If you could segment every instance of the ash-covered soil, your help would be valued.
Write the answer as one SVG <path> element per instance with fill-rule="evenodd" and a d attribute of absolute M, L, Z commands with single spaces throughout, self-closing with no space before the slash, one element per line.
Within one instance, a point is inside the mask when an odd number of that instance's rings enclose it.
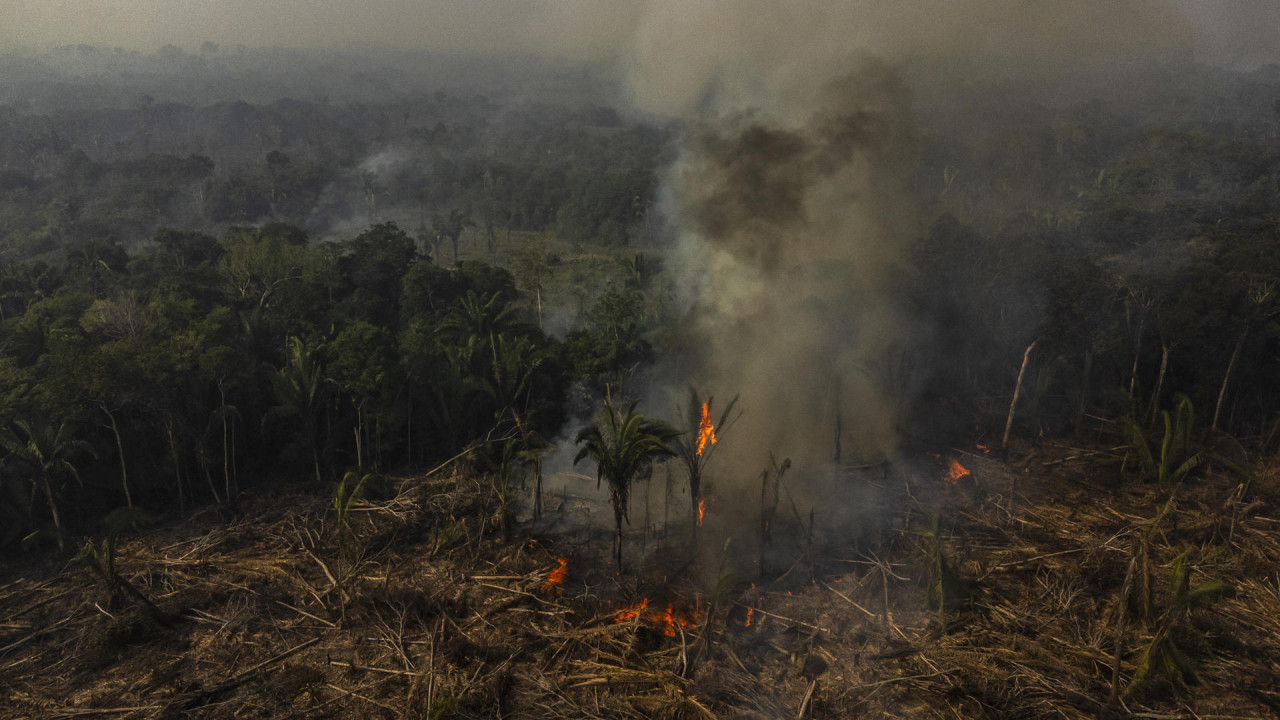
<path fill-rule="evenodd" d="M 894 512 L 872 534 L 851 532 L 848 541 L 807 538 L 803 512 L 776 523 L 764 578 L 748 570 L 760 547 L 721 546 L 710 528 L 694 544 L 688 520 L 628 533 L 628 572 L 612 569 L 609 519 L 596 532 L 562 531 L 555 503 L 540 522 L 515 523 L 504 539 L 492 484 L 477 476 L 399 478 L 382 498 L 352 508 L 348 539 L 335 528 L 328 497 L 282 493 L 246 496 L 241 517 L 229 521 L 210 511 L 120 542 L 114 570 L 137 594 L 62 556 L 9 560 L 0 583 L 0 716 L 11 718 L 441 718 L 658 717 L 685 718 L 1024 717 L 1265 718 L 1280 712 L 1280 475 L 1263 466 L 1249 479 L 1210 471 L 1175 488 L 1142 483 L 1108 462 L 1116 450 L 1045 445 L 1005 463 L 979 455 L 955 454 L 971 473 L 950 484 L 942 457 L 936 476 L 887 470 L 871 480 L 851 472 L 847 483 L 873 483 Z"/>

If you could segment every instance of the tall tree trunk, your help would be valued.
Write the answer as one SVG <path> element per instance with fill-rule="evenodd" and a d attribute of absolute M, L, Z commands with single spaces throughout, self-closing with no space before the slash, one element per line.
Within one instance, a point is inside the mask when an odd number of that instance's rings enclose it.
<path fill-rule="evenodd" d="M 317 485 L 322 483 L 319 457 L 318 436 L 318 425 L 313 412 L 306 427 L 309 437 L 313 458 L 313 463 Z"/>
<path fill-rule="evenodd" d="M 223 500 L 219 496 L 216 490 L 216 486 L 212 478 L 206 443 L 205 439 L 201 439 L 200 444 L 200 463 L 202 472 L 206 480 L 207 485 L 216 504 L 222 504 Z"/>
<path fill-rule="evenodd" d="M 642 556 L 647 550 L 647 544 L 648 534 L 650 530 L 650 497 L 652 481 L 652 471 L 645 480 L 645 494 L 644 498 L 645 510 L 645 514 L 642 538 Z"/>
<path fill-rule="evenodd" d="M 758 560 L 759 578 L 762 583 L 765 577 L 766 559 L 766 553 L 770 536 L 770 518 L 767 508 L 767 493 L 769 474 L 769 469 L 762 472 L 760 506 L 760 544 Z"/>
<path fill-rule="evenodd" d="M 60 517 L 48 474 L 46 473 L 42 475 L 42 484 L 50 510 L 55 529 L 57 533 L 57 540 L 60 551 L 64 548 L 64 542 Z"/>
<path fill-rule="evenodd" d="M 413 410 L 412 393 L 410 392 L 408 399 L 408 411 L 406 415 L 406 456 L 410 467 L 416 466 L 414 459 L 412 439 L 413 435 L 413 426 L 412 422 L 413 414 Z"/>
<path fill-rule="evenodd" d="M 104 402 L 100 407 L 110 420 L 110 424 L 117 446 L 121 469 L 121 479 L 127 507 L 131 508 L 133 507 L 127 474 L 127 469 L 122 441 L 114 415 Z"/>
<path fill-rule="evenodd" d="M 227 419 L 227 409 L 223 384 L 219 381 L 218 388 L 220 399 L 220 415 L 222 431 L 222 448 L 224 471 L 224 495 L 226 503 L 231 503 L 233 499 L 229 452 L 229 435 Z"/>
<path fill-rule="evenodd" d="M 1168 343 L 1162 343 L 1162 356 L 1157 381 L 1153 395 L 1150 414 L 1149 425 L 1154 426 L 1159 410 L 1163 379 L 1166 373 L 1168 363 L 1169 351 L 1169 347 Z"/>
<path fill-rule="evenodd" d="M 1008 442 L 1014 417 L 1016 405 L 1020 394 L 1020 390 L 1028 363 L 1030 354 L 1038 342 L 1038 340 L 1032 342 L 1025 350 L 1008 413 L 1001 446 L 1002 453 L 1007 453 Z"/>
<path fill-rule="evenodd" d="M 692 531 L 692 536 L 695 543 L 698 537 L 699 521 L 699 508 L 701 496 L 700 481 L 700 473 L 696 465 L 691 468 L 690 479 L 691 505 Z"/>
<path fill-rule="evenodd" d="M 1089 385 L 1092 367 L 1092 354 L 1087 348 L 1084 353 L 1084 358 L 1080 394 L 1079 401 L 1074 422 L 1074 431 L 1077 436 L 1082 432 L 1083 426 L 1083 420 L 1087 409 L 1089 396 Z"/>
<path fill-rule="evenodd" d="M 1134 403 L 1136 388 L 1136 380 L 1141 352 L 1142 336 L 1144 321 L 1139 321 L 1138 330 L 1134 353 L 1135 355 L 1131 371 L 1131 376 L 1129 386 L 1129 401 L 1131 410 Z"/>
<path fill-rule="evenodd" d="M 185 513 L 186 507 L 186 503 L 184 490 L 182 480 L 181 467 L 177 445 L 171 418 L 166 418 L 166 430 L 171 457 L 174 463 L 175 479 L 178 495 L 180 510 Z"/>
<path fill-rule="evenodd" d="M 618 574 L 622 572 L 623 512 L 619 506 L 614 508 L 616 532 L 615 530 L 614 553 L 616 566 Z"/>
<path fill-rule="evenodd" d="M 1211 428 L 1217 430 L 1221 410 L 1223 402 L 1234 366 L 1241 351 L 1249 329 L 1247 324 L 1244 330 L 1239 337 L 1232 354 L 1218 395 L 1212 422 Z"/>
<path fill-rule="evenodd" d="M 232 414 L 230 424 L 230 470 L 232 482 L 232 487 L 236 495 L 239 496 L 238 486 L 237 441 L 236 416 Z"/>
<path fill-rule="evenodd" d="M 533 516 L 535 520 L 540 519 L 543 510 L 542 497 L 542 485 L 543 479 L 542 474 L 541 455 L 539 454 L 534 459 L 535 484 L 534 485 L 534 503 Z"/>
<path fill-rule="evenodd" d="M 355 436 L 357 456 L 357 468 L 363 473 L 363 456 L 362 452 L 363 446 L 362 440 L 363 432 L 363 402 L 357 408 L 357 421 L 355 431 Z"/>
<path fill-rule="evenodd" d="M 666 463 L 664 497 L 664 517 L 663 536 L 665 540 L 669 527 L 669 518 L 670 502 L 673 491 L 673 483 L 671 471 L 671 463 Z"/>

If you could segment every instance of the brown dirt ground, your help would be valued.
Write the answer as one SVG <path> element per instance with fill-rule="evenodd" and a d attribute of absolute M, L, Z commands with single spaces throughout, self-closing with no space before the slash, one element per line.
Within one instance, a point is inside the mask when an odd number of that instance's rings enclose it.
<path fill-rule="evenodd" d="M 122 544 L 119 573 L 164 611 L 161 623 L 123 596 L 112 597 L 81 564 L 11 560 L 0 572 L 0 718 L 440 718 L 657 717 L 684 718 L 1022 717 L 1263 718 L 1280 714 L 1280 474 L 1263 467 L 1249 484 L 1212 472 L 1182 485 L 1163 520 L 1152 522 L 1170 494 L 1103 463 L 1117 450 L 1043 445 L 1006 463 L 978 455 L 957 455 L 973 473 L 956 484 L 884 475 L 904 518 L 862 546 L 809 548 L 778 581 L 697 583 L 686 564 L 646 562 L 638 575 L 613 576 L 602 559 L 610 553 L 608 532 L 573 548 L 561 537 L 520 526 L 503 541 L 488 482 L 471 476 L 399 478 L 393 498 L 361 503 L 352 513 L 362 552 L 357 562 L 338 544 L 325 497 L 281 492 L 246 498 L 243 517 L 227 523 L 210 510 Z M 1200 682 L 1181 691 L 1160 675 L 1127 689 L 1145 645 L 1165 630 L 1194 665 Z M 1186 552 L 1193 587 L 1218 579 L 1235 587 L 1234 597 L 1163 620 L 1174 558 Z M 1108 709 L 1118 623 L 1123 614 L 1119 704 Z M 948 600 L 941 614 L 925 600 L 941 562 Z M 659 614 L 667 602 L 688 622 L 668 636 Z M 1135 546 L 1139 551 L 1126 614 L 1118 609 Z M 569 556 L 563 585 L 543 588 L 560 556 Z M 651 608 L 619 624 L 619 611 L 645 597 Z"/>

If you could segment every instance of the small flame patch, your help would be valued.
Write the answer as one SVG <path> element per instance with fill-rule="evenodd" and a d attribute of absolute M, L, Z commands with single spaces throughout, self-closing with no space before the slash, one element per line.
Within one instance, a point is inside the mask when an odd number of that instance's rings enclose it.
<path fill-rule="evenodd" d="M 646 597 L 638 603 L 624 608 L 617 613 L 614 619 L 614 624 L 627 622 L 633 620 L 647 610 L 649 601 Z"/>
<path fill-rule="evenodd" d="M 663 608 L 649 609 L 650 600 L 645 598 L 638 603 L 624 607 L 615 614 L 613 622 L 617 624 L 631 621 L 638 618 L 660 630 L 668 637 L 675 637 L 680 630 L 688 628 L 702 621 L 703 613 L 695 606 L 678 605 L 670 602 Z"/>
<path fill-rule="evenodd" d="M 954 485 L 962 478 L 971 474 L 970 471 L 965 468 L 954 458 L 948 458 L 948 469 L 947 473 L 943 478 Z"/>
<path fill-rule="evenodd" d="M 540 586 L 543 592 L 556 589 L 564 583 L 567 575 L 567 558 L 557 558 L 559 566 L 553 569 L 549 572 L 545 582 Z"/>

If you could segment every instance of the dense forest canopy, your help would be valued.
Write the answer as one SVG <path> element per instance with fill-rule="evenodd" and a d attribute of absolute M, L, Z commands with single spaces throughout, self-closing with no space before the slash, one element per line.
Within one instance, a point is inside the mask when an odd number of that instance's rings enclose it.
<path fill-rule="evenodd" d="M 522 717 L 1271 717 L 1280 706 L 1280 524 L 1280 64 L 1280 10 L 1266 2 L 965 0 L 790 0 L 364 0 L 0 2 L 0 668 L 0 716 L 517 718 Z"/>
<path fill-rule="evenodd" d="M 679 144 L 699 134 L 698 121 L 664 119 L 627 110 L 608 71 L 595 66 L 372 52 L 366 55 L 217 47 L 210 43 L 193 53 L 169 46 L 152 55 L 85 46 L 0 56 L 0 411 L 6 542 L 46 527 L 87 528 L 104 509 L 127 503 L 154 508 L 233 502 L 240 488 L 277 477 L 327 482 L 349 467 L 421 468 L 482 444 L 491 467 L 512 462 L 494 438 L 515 441 L 526 460 L 563 440 L 568 415 L 585 416 L 606 389 L 648 395 L 634 380 L 696 367 L 699 350 L 687 319 L 701 310 L 682 297 L 681 240 L 665 190 Z M 1059 68 L 1046 80 L 1007 77 L 975 61 L 941 70 L 920 64 L 892 71 L 907 98 L 902 166 L 913 238 L 890 283 L 913 328 L 880 366 L 863 369 L 895 403 L 894 422 L 905 446 L 938 443 L 1001 423 L 1020 359 L 1034 341 L 1019 429 L 1065 433 L 1087 415 L 1136 418 L 1151 426 L 1179 394 L 1189 396 L 1205 424 L 1273 450 L 1280 406 L 1276 361 L 1280 261 L 1276 209 L 1280 194 L 1280 68 L 1239 72 L 1205 67 Z"/>

